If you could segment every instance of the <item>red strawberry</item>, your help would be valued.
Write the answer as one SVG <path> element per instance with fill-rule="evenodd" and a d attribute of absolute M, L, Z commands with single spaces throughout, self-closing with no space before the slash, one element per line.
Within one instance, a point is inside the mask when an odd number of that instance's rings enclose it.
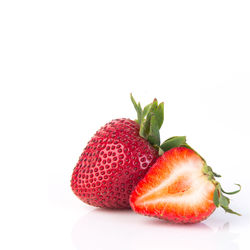
<path fill-rule="evenodd" d="M 222 194 L 224 191 L 214 177 L 217 176 L 201 157 L 186 144 L 183 146 L 173 148 L 166 152 L 159 158 L 146 175 L 139 183 L 131 194 L 130 201 L 131 206 L 134 211 L 141 214 L 156 217 L 177 223 L 194 223 L 202 221 L 212 214 L 216 206 L 220 206 L 228 212 L 237 214 L 228 208 L 229 199 Z M 232 194 L 238 191 L 227 194 Z M 172 137 L 170 140 L 174 141 Z"/>
<path fill-rule="evenodd" d="M 108 123 L 95 134 L 85 148 L 72 174 L 71 186 L 74 193 L 84 202 L 94 206 L 112 208 L 129 208 L 129 196 L 136 185 L 145 175 L 148 170 L 158 157 L 158 147 L 160 142 L 159 137 L 159 130 L 163 121 L 163 103 L 158 105 L 157 100 L 147 106 L 142 110 L 140 104 L 135 102 L 131 94 L 132 101 L 136 109 L 138 118 L 137 122 L 127 119 L 117 119 Z"/>

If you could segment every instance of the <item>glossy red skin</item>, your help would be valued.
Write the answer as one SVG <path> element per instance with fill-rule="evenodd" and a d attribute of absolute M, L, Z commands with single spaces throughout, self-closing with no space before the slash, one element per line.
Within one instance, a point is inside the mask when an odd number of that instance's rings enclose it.
<path fill-rule="evenodd" d="M 132 191 L 140 180 L 144 177 L 147 172 L 156 160 L 158 156 L 157 150 L 150 145 L 145 139 L 139 136 L 139 124 L 131 120 L 123 118 L 114 120 L 108 123 L 99 130 L 96 133 L 89 142 L 81 155 L 72 175 L 71 186 L 74 193 L 84 202 L 92 206 L 110 208 L 130 208 L 129 201 L 129 197 Z"/>
<path fill-rule="evenodd" d="M 184 147 L 178 147 L 170 150 L 164 153 L 155 163 L 145 176 L 138 184 L 131 194 L 130 199 L 130 204 L 132 209 L 136 212 L 143 215 L 154 217 L 166 220 L 169 222 L 186 224 L 187 223 L 196 223 L 204 220 L 212 214 L 216 208 L 216 207 L 213 201 L 213 197 L 214 189 L 207 191 L 207 197 L 204 201 L 202 207 L 195 205 L 189 209 L 185 209 L 185 216 L 183 213 L 183 209 L 180 204 L 170 204 L 166 207 L 165 203 L 150 204 L 144 205 L 136 205 L 138 198 L 147 193 L 149 189 L 153 186 L 159 186 L 164 179 L 164 175 L 168 177 L 171 173 L 171 168 L 174 168 L 176 163 L 180 161 L 188 161 L 191 157 L 201 161 L 203 160 L 192 150 Z M 178 189 L 178 186 L 174 188 Z"/>

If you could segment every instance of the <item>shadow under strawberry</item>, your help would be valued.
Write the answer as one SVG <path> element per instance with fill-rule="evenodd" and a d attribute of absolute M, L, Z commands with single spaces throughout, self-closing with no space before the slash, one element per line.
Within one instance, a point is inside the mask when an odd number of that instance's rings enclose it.
<path fill-rule="evenodd" d="M 170 249 L 181 250 L 185 249 L 200 250 L 211 250 L 211 243 L 216 249 L 239 250 L 238 246 L 236 242 L 237 234 L 231 233 L 228 223 L 211 227 L 204 223 L 183 225 L 177 225 L 171 224 L 165 221 L 136 215 L 130 210 L 121 210 L 99 209 L 97 208 L 87 214 L 78 220 L 72 231 L 72 241 L 77 250 L 96 250 L 100 249 L 105 250 L 119 249 L 124 250 L 136 250 L 141 249 L 150 250 L 154 249 L 161 250 Z"/>

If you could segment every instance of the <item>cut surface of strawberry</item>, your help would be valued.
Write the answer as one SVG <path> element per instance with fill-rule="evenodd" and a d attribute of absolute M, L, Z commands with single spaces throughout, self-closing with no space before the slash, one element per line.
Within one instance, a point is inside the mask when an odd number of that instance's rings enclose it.
<path fill-rule="evenodd" d="M 206 172 L 207 167 L 206 163 L 196 152 L 189 148 L 185 147 L 175 147 L 164 153 L 156 162 L 136 187 L 130 197 L 130 205 L 135 212 L 145 215 L 156 217 L 177 223 L 195 223 L 203 220 L 213 213 L 216 207 L 214 200 L 214 194 L 217 188 L 216 183 Z"/>

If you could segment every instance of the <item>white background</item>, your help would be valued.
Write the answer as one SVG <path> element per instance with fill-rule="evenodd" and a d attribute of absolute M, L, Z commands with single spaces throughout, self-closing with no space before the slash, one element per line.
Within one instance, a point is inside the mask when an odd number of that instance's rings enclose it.
<path fill-rule="evenodd" d="M 69 1 L 63 0 L 25 1 L 0 0 L 0 133 L 0 181 L 1 203 L 0 209 L 1 249 L 82 249 L 86 250 L 137 249 L 225 249 L 229 250 L 250 249 L 250 227 L 249 174 L 250 120 L 249 116 L 250 102 L 250 1 L 200 1 L 118 1 Z M 135 113 L 129 99 L 130 92 L 145 105 L 155 97 L 165 102 L 165 122 L 161 133 L 162 139 L 177 135 L 186 135 L 190 145 L 196 149 L 218 173 L 222 173 L 224 189 L 234 190 L 233 183 L 242 183 L 242 192 L 232 198 L 232 208 L 242 213 L 242 217 L 226 214 L 220 208 L 204 222 L 190 226 L 171 225 L 162 221 L 137 215 L 129 211 L 111 211 L 94 208 L 84 204 L 74 196 L 70 188 L 71 173 L 84 147 L 96 130 L 111 119 L 123 117 L 135 118 Z"/>

